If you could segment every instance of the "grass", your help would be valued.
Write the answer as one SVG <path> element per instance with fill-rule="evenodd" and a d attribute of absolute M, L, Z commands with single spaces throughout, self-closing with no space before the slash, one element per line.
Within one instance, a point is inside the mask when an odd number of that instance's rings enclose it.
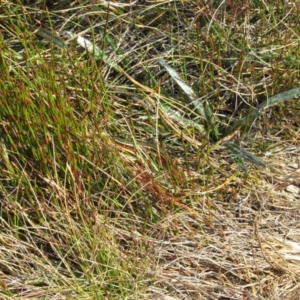
<path fill-rule="evenodd" d="M 299 81 L 299 10 L 296 0 L 283 5 L 282 1 L 176 1 L 137 3 L 125 1 L 111 2 L 96 5 L 93 1 L 64 1 L 22 5 L 20 1 L 2 1 L 0 5 L 0 73 L 1 106 L 0 115 L 0 224 L 0 294 L 2 299 L 297 299 L 299 295 L 299 193 L 299 104 L 297 100 Z M 251 154 L 268 166 L 247 164 L 241 158 Z M 232 140 L 224 144 L 222 139 L 230 136 Z"/>

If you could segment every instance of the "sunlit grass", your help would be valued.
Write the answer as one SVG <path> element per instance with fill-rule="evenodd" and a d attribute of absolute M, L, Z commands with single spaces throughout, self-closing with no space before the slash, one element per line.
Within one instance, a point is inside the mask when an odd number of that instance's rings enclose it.
<path fill-rule="evenodd" d="M 229 298 L 257 295 L 266 300 L 271 295 L 270 272 L 263 258 L 257 258 L 261 265 L 260 271 L 250 262 L 254 254 L 245 252 L 242 260 L 231 241 L 221 247 L 231 231 L 242 241 L 251 241 L 238 230 L 244 226 L 251 232 L 266 204 L 260 206 L 258 199 L 273 199 L 275 207 L 283 207 L 270 192 L 258 190 L 272 176 L 263 167 L 265 161 L 270 170 L 283 174 L 282 165 L 274 167 L 280 134 L 288 144 L 297 145 L 299 101 L 282 102 L 299 96 L 298 31 L 297 19 L 299 11 L 296 1 L 283 5 L 281 1 L 246 1 L 242 4 L 231 1 L 208 3 L 204 1 L 165 1 L 143 4 L 122 1 L 99 5 L 84 0 L 80 4 L 67 1 L 55 2 L 53 6 L 23 5 L 4 0 L 0 5 L 0 92 L 0 163 L 1 167 L 0 184 L 1 259 L 0 264 L 1 299 L 165 299 L 163 295 L 188 299 L 210 296 L 217 299 L 217 289 Z M 283 289 L 296 281 L 286 267 L 282 278 L 275 272 L 279 287 Z M 225 147 L 231 150 L 234 159 L 246 173 L 233 164 Z M 255 280 L 265 271 L 266 285 Z M 245 164 L 240 158 L 247 158 L 258 166 Z M 245 248 L 259 249 L 251 234 L 252 245 Z"/>

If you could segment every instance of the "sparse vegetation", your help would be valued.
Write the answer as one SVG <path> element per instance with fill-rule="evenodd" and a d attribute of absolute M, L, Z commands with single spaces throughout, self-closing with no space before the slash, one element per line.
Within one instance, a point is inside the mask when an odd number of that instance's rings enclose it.
<path fill-rule="evenodd" d="M 1 1 L 0 6 L 0 167 L 0 299 L 7 299 L 251 299 L 300 299 L 300 276 L 299 185 L 300 179 L 299 104 L 297 100 L 300 85 L 299 44 L 300 40 L 299 7 L 297 1 L 224 0 L 220 1 L 191 0 L 156 1 Z M 246 165 L 242 158 L 250 159 L 254 164 Z"/>

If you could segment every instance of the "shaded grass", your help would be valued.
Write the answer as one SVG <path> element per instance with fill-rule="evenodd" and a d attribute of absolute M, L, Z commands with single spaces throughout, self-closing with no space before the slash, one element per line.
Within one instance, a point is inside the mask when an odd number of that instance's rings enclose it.
<path fill-rule="evenodd" d="M 249 175 L 241 174 L 221 147 L 212 151 L 209 139 L 191 126 L 186 127 L 160 108 L 159 103 L 166 104 L 180 112 L 188 119 L 201 123 L 202 119 L 166 73 L 154 61 L 161 55 L 200 96 L 211 104 L 218 124 L 224 124 L 224 128 L 270 96 L 299 86 L 298 44 L 297 3 L 246 1 L 224 1 L 214 5 L 189 1 L 160 2 L 153 4 L 110 3 L 110 7 L 92 5 L 89 0 L 79 5 L 65 1 L 52 7 L 24 6 L 6 0 L 0 5 L 1 29 L 1 109 L 0 113 L 1 157 L 1 257 L 0 268 L 3 299 L 17 298 L 68 299 L 164 299 L 168 296 L 178 299 L 242 299 L 261 299 L 292 298 L 297 291 L 298 267 L 271 243 L 283 245 L 282 236 L 290 235 L 293 242 L 298 240 L 297 217 L 291 210 L 297 210 L 296 195 L 279 186 L 295 172 L 291 186 L 297 187 L 297 155 L 298 135 L 296 117 L 300 106 L 297 102 L 283 106 L 256 122 L 240 142 L 257 152 L 267 150 L 268 170 L 252 168 Z M 71 39 L 63 38 L 65 30 L 81 33 L 97 44 L 111 60 L 122 67 L 118 70 L 86 53 Z M 52 38 L 47 40 L 35 35 L 40 25 L 51 33 Z M 55 45 L 55 36 L 66 40 L 67 49 L 61 49 Z M 283 216 L 283 226 L 288 232 L 274 225 L 278 216 Z M 285 138 L 282 147 L 277 136 Z"/>

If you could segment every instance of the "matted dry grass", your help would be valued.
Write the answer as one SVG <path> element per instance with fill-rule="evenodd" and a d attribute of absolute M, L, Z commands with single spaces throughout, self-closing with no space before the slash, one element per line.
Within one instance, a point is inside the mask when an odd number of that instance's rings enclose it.
<path fill-rule="evenodd" d="M 299 143 L 280 142 L 273 150 L 274 156 L 265 160 L 270 168 L 263 170 L 252 170 L 260 180 L 252 180 L 251 175 L 243 181 L 239 180 L 234 180 L 226 187 L 227 193 L 223 193 L 224 198 L 220 201 L 211 200 L 209 208 L 205 203 L 205 195 L 199 197 L 201 207 L 190 212 L 182 211 L 170 214 L 157 225 L 148 241 L 150 250 L 149 252 L 155 266 L 152 271 L 156 280 L 147 289 L 147 299 L 299 299 L 300 295 L 300 285 L 299 280 L 300 270 L 299 187 L 300 170 L 299 159 Z M 205 219 L 210 214 L 210 220 Z M 295 131 L 293 137 L 298 136 Z M 212 194 L 209 199 L 214 199 Z"/>

